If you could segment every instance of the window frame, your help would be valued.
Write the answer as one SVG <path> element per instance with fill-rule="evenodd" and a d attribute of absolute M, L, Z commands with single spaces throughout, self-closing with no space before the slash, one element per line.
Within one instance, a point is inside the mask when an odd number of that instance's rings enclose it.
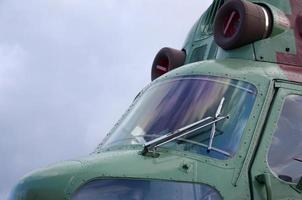
<path fill-rule="evenodd" d="M 300 102 L 302 99 L 302 95 L 300 94 L 286 94 L 282 99 L 282 107 L 279 114 L 278 120 L 274 120 L 276 121 L 276 125 L 274 133 L 272 136 L 272 140 L 268 148 L 267 161 L 270 169 L 275 176 L 276 177 L 285 181 L 291 183 L 297 183 L 294 179 L 290 180 L 285 180 L 285 178 L 294 178 L 296 177 L 289 176 L 289 173 L 278 173 L 278 170 L 274 169 L 275 166 L 272 165 L 273 157 L 279 153 L 275 151 L 274 152 L 274 148 L 278 148 L 278 147 L 282 146 L 283 143 L 279 144 L 279 146 L 274 144 L 273 141 L 276 139 L 274 138 L 278 138 L 282 139 L 281 142 L 284 141 L 292 141 L 296 139 L 291 135 L 294 133 L 289 131 L 285 133 L 284 131 L 280 133 L 280 129 L 282 129 L 281 122 L 280 121 L 283 116 L 286 117 L 290 117 L 285 119 L 288 119 L 290 123 L 291 122 L 295 121 L 295 118 L 289 118 L 293 116 L 286 116 L 289 114 L 285 113 L 285 114 L 283 113 L 288 111 L 285 110 L 288 102 L 292 97 L 296 98 L 300 98 Z M 285 155 L 289 155 L 290 153 L 291 152 L 285 150 Z M 298 135 L 302 135 L 302 131 L 298 131 Z M 297 174 L 294 176 L 301 176 L 302 178 L 302 171 L 301 174 Z M 290 126 L 288 130 L 292 130 L 290 128 Z M 283 180 L 281 176 L 284 176 Z M 302 164 L 301 162 L 301 166 L 302 168 Z M 297 141 L 300 142 L 300 141 L 301 140 Z M 278 161 L 278 159 L 275 160 Z"/>
<path fill-rule="evenodd" d="M 269 161 L 268 163 L 269 152 L 272 145 L 273 139 L 278 127 L 278 122 L 281 116 L 285 102 L 288 96 L 294 95 L 301 96 L 302 99 L 302 84 L 296 83 L 297 82 L 282 81 L 278 81 L 278 79 L 275 83 L 276 93 L 275 98 L 271 107 L 271 110 L 268 116 L 268 120 L 266 126 L 264 130 L 264 137 L 262 143 L 266 143 L 266 144 L 265 159 L 266 166 L 268 170 L 273 176 L 275 178 L 279 181 L 290 185 L 294 185 L 298 184 L 294 182 L 289 182 L 279 178 L 278 174 L 275 172 L 273 170 L 270 166 Z M 262 154 L 259 151 L 258 154 Z M 301 176 L 302 178 L 302 173 Z"/>
<path fill-rule="evenodd" d="M 255 150 L 253 152 L 254 155 L 250 161 L 249 168 L 249 178 L 253 199 L 262 199 L 266 197 L 270 189 L 272 192 L 272 199 L 288 199 L 289 197 L 292 199 L 301 199 L 302 194 L 300 190 L 297 188 L 297 184 L 294 182 L 287 182 L 277 177 L 271 169 L 268 163 L 268 154 L 277 125 L 276 125 L 281 114 L 283 106 L 285 99 L 288 95 L 302 95 L 302 82 L 300 85 L 299 83 L 282 80 L 274 80 L 273 84 L 274 90 L 273 95 L 268 103 L 268 109 L 267 114 L 265 117 L 264 123 L 261 129 L 261 134 L 257 141 L 257 145 Z M 265 182 L 261 182 L 261 179 L 257 179 L 260 177 L 265 177 Z"/>
<path fill-rule="evenodd" d="M 222 200 L 223 198 L 220 191 L 219 191 L 214 187 L 210 185 L 204 183 L 186 182 L 181 182 L 166 180 L 148 179 L 144 179 L 124 178 L 99 178 L 97 179 L 89 180 L 76 189 L 73 193 L 70 199 L 72 200 L 76 200 L 78 198 L 77 195 L 82 192 L 87 192 L 87 189 L 91 188 L 91 185 L 103 182 L 118 181 L 122 182 L 125 181 L 136 183 L 144 182 L 147 183 L 151 183 L 164 184 L 164 182 L 168 186 L 172 184 L 175 186 L 173 187 L 177 186 L 180 188 L 187 185 L 187 186 L 191 186 L 195 188 L 192 192 L 195 192 L 193 196 L 197 194 L 195 190 L 196 190 L 196 187 L 200 187 L 200 189 L 203 187 L 209 191 L 213 192 Z"/>

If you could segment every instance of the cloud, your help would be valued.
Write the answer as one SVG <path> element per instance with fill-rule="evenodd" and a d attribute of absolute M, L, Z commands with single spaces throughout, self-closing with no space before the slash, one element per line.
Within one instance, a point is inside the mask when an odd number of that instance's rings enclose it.
<path fill-rule="evenodd" d="M 16 86 L 16 81 L 17 76 L 23 73 L 24 63 L 26 63 L 26 53 L 21 47 L 16 44 L 12 45 L 4 45 L 0 46 L 0 58 L 1 64 L 0 71 L 0 92 L 4 92 L 1 89 L 4 89 Z"/>
<path fill-rule="evenodd" d="M 6 196 L 8 192 L 21 176 L 33 169 L 47 165 L 56 161 L 67 159 L 87 154 L 93 150 L 125 110 L 135 96 L 150 80 L 150 67 L 155 54 L 162 46 L 170 46 L 180 48 L 190 27 L 200 15 L 207 5 L 199 0 L 182 1 L 178 0 L 167 0 L 161 1 L 147 0 L 143 1 L 135 0 L 89 0 L 30 0 L 26 1 L 4 0 L 0 2 L 0 124 L 1 135 L 0 146 L 1 167 L 0 196 Z"/>

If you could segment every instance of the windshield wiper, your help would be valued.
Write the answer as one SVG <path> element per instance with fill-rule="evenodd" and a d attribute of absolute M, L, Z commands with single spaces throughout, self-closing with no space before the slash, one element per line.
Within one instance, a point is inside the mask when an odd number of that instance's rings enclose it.
<path fill-rule="evenodd" d="M 213 148 L 212 146 L 214 139 L 216 131 L 216 122 L 212 124 L 211 135 L 210 133 L 210 138 L 207 151 L 210 152 Z M 221 100 L 219 105 L 215 114 L 215 118 L 213 119 L 218 119 L 218 118 L 221 114 L 222 108 L 225 100 L 224 96 Z"/>
<path fill-rule="evenodd" d="M 155 152 L 156 149 L 161 146 L 168 143 L 173 141 L 178 140 L 183 137 L 195 132 L 203 128 L 217 123 L 218 122 L 223 120 L 229 118 L 229 116 L 220 116 L 223 104 L 225 98 L 223 98 L 220 103 L 216 112 L 215 117 L 207 117 L 189 125 L 179 129 L 171 133 L 169 133 L 160 137 L 150 141 L 144 144 L 144 148 L 140 154 L 145 155 L 150 152 Z M 216 125 L 215 124 L 214 128 L 215 131 L 211 131 L 211 137 L 215 138 L 214 137 L 215 135 L 216 129 Z M 213 139 L 211 139 L 210 138 L 211 143 L 213 143 Z M 213 149 L 212 145 L 210 149 Z M 209 120 L 213 120 L 209 122 L 208 123 Z M 209 150 L 209 145 L 208 148 Z M 213 130 L 213 126 L 212 129 Z"/>

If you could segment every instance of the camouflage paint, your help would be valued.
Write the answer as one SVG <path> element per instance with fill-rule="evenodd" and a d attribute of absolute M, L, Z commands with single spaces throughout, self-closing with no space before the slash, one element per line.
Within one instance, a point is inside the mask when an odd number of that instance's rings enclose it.
<path fill-rule="evenodd" d="M 299 27 L 301 28 L 302 24 L 299 25 L 299 20 L 298 16 L 301 15 L 302 17 L 302 1 L 298 0 L 288 0 L 290 1 L 291 9 L 291 14 L 287 16 L 290 22 L 290 28 L 293 29 L 295 41 L 296 49 L 296 54 L 284 53 L 277 52 L 277 62 L 284 63 L 295 66 L 302 66 L 302 36 Z"/>
<path fill-rule="evenodd" d="M 300 69 L 302 56 L 301 37 L 301 30 L 295 26 L 301 19 L 296 20 L 296 17 L 301 10 L 302 0 L 285 0 L 263 0 L 258 2 L 270 4 L 287 13 L 292 10 L 288 16 L 291 23 L 291 30 L 286 30 L 279 35 L 230 51 L 225 51 L 218 47 L 213 40 L 211 29 L 215 11 L 222 1 L 217 0 L 196 23 L 190 32 L 184 46 L 187 56 L 186 65 L 163 75 L 151 83 L 178 76 L 191 75 L 204 75 L 217 76 L 245 81 L 254 84 L 258 91 L 257 98 L 240 143 L 240 147 L 235 157 L 227 160 L 218 160 L 204 156 L 187 152 L 177 151 L 162 148 L 157 151 L 161 154 L 158 158 L 149 157 L 138 155 L 142 149 L 141 145 L 118 146 L 106 149 L 102 149 L 100 145 L 92 155 L 72 161 L 63 162 L 34 172 L 24 177 L 14 189 L 11 199 L 24 200 L 66 200 L 71 199 L 72 194 L 84 184 L 95 179 L 110 178 L 153 179 L 183 182 L 202 183 L 210 185 L 218 190 L 225 200 L 244 199 L 248 200 L 252 199 L 259 200 L 265 199 L 266 189 L 254 179 L 257 175 L 268 174 L 271 181 L 273 196 L 277 199 L 290 199 L 297 200 L 302 199 L 302 193 L 293 187 L 294 185 L 282 182 L 270 173 L 266 159 L 269 146 L 276 126 L 275 122 L 279 115 L 282 104 L 282 96 L 293 91 L 297 91 L 302 94 L 302 87 L 288 80 L 293 80 L 302 82 Z M 193 56 L 196 49 L 203 55 Z M 282 51 L 290 45 L 290 53 Z M 280 62 L 288 64 L 279 66 Z M 282 43 L 278 43 L 282 37 Z M 279 90 L 284 92 L 279 94 Z"/>
<path fill-rule="evenodd" d="M 291 28 L 293 29 L 295 40 L 296 50 L 296 54 L 284 53 L 277 52 L 277 56 L 276 54 L 278 64 L 279 63 L 283 63 L 279 65 L 284 71 L 289 80 L 300 82 L 302 82 L 302 75 L 301 77 L 302 69 L 302 34 L 301 30 L 302 26 L 302 1 L 296 0 L 288 0 L 290 1 L 291 9 L 291 14 L 287 16 L 290 22 Z"/>

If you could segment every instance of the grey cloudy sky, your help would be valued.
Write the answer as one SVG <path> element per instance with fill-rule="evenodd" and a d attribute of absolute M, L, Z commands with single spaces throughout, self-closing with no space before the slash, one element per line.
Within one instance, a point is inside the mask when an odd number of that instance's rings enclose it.
<path fill-rule="evenodd" d="M 129 105 L 134 97 L 150 80 L 150 69 L 154 56 L 160 48 L 167 46 L 181 48 L 186 35 L 190 28 L 204 10 L 212 0 L 63 0 L 0 0 L 0 129 L 1 133 L 0 146 L 1 169 L 0 174 L 0 199 L 5 199 L 12 186 L 26 173 L 34 169 L 59 161 L 85 155 L 93 150 Z"/>

